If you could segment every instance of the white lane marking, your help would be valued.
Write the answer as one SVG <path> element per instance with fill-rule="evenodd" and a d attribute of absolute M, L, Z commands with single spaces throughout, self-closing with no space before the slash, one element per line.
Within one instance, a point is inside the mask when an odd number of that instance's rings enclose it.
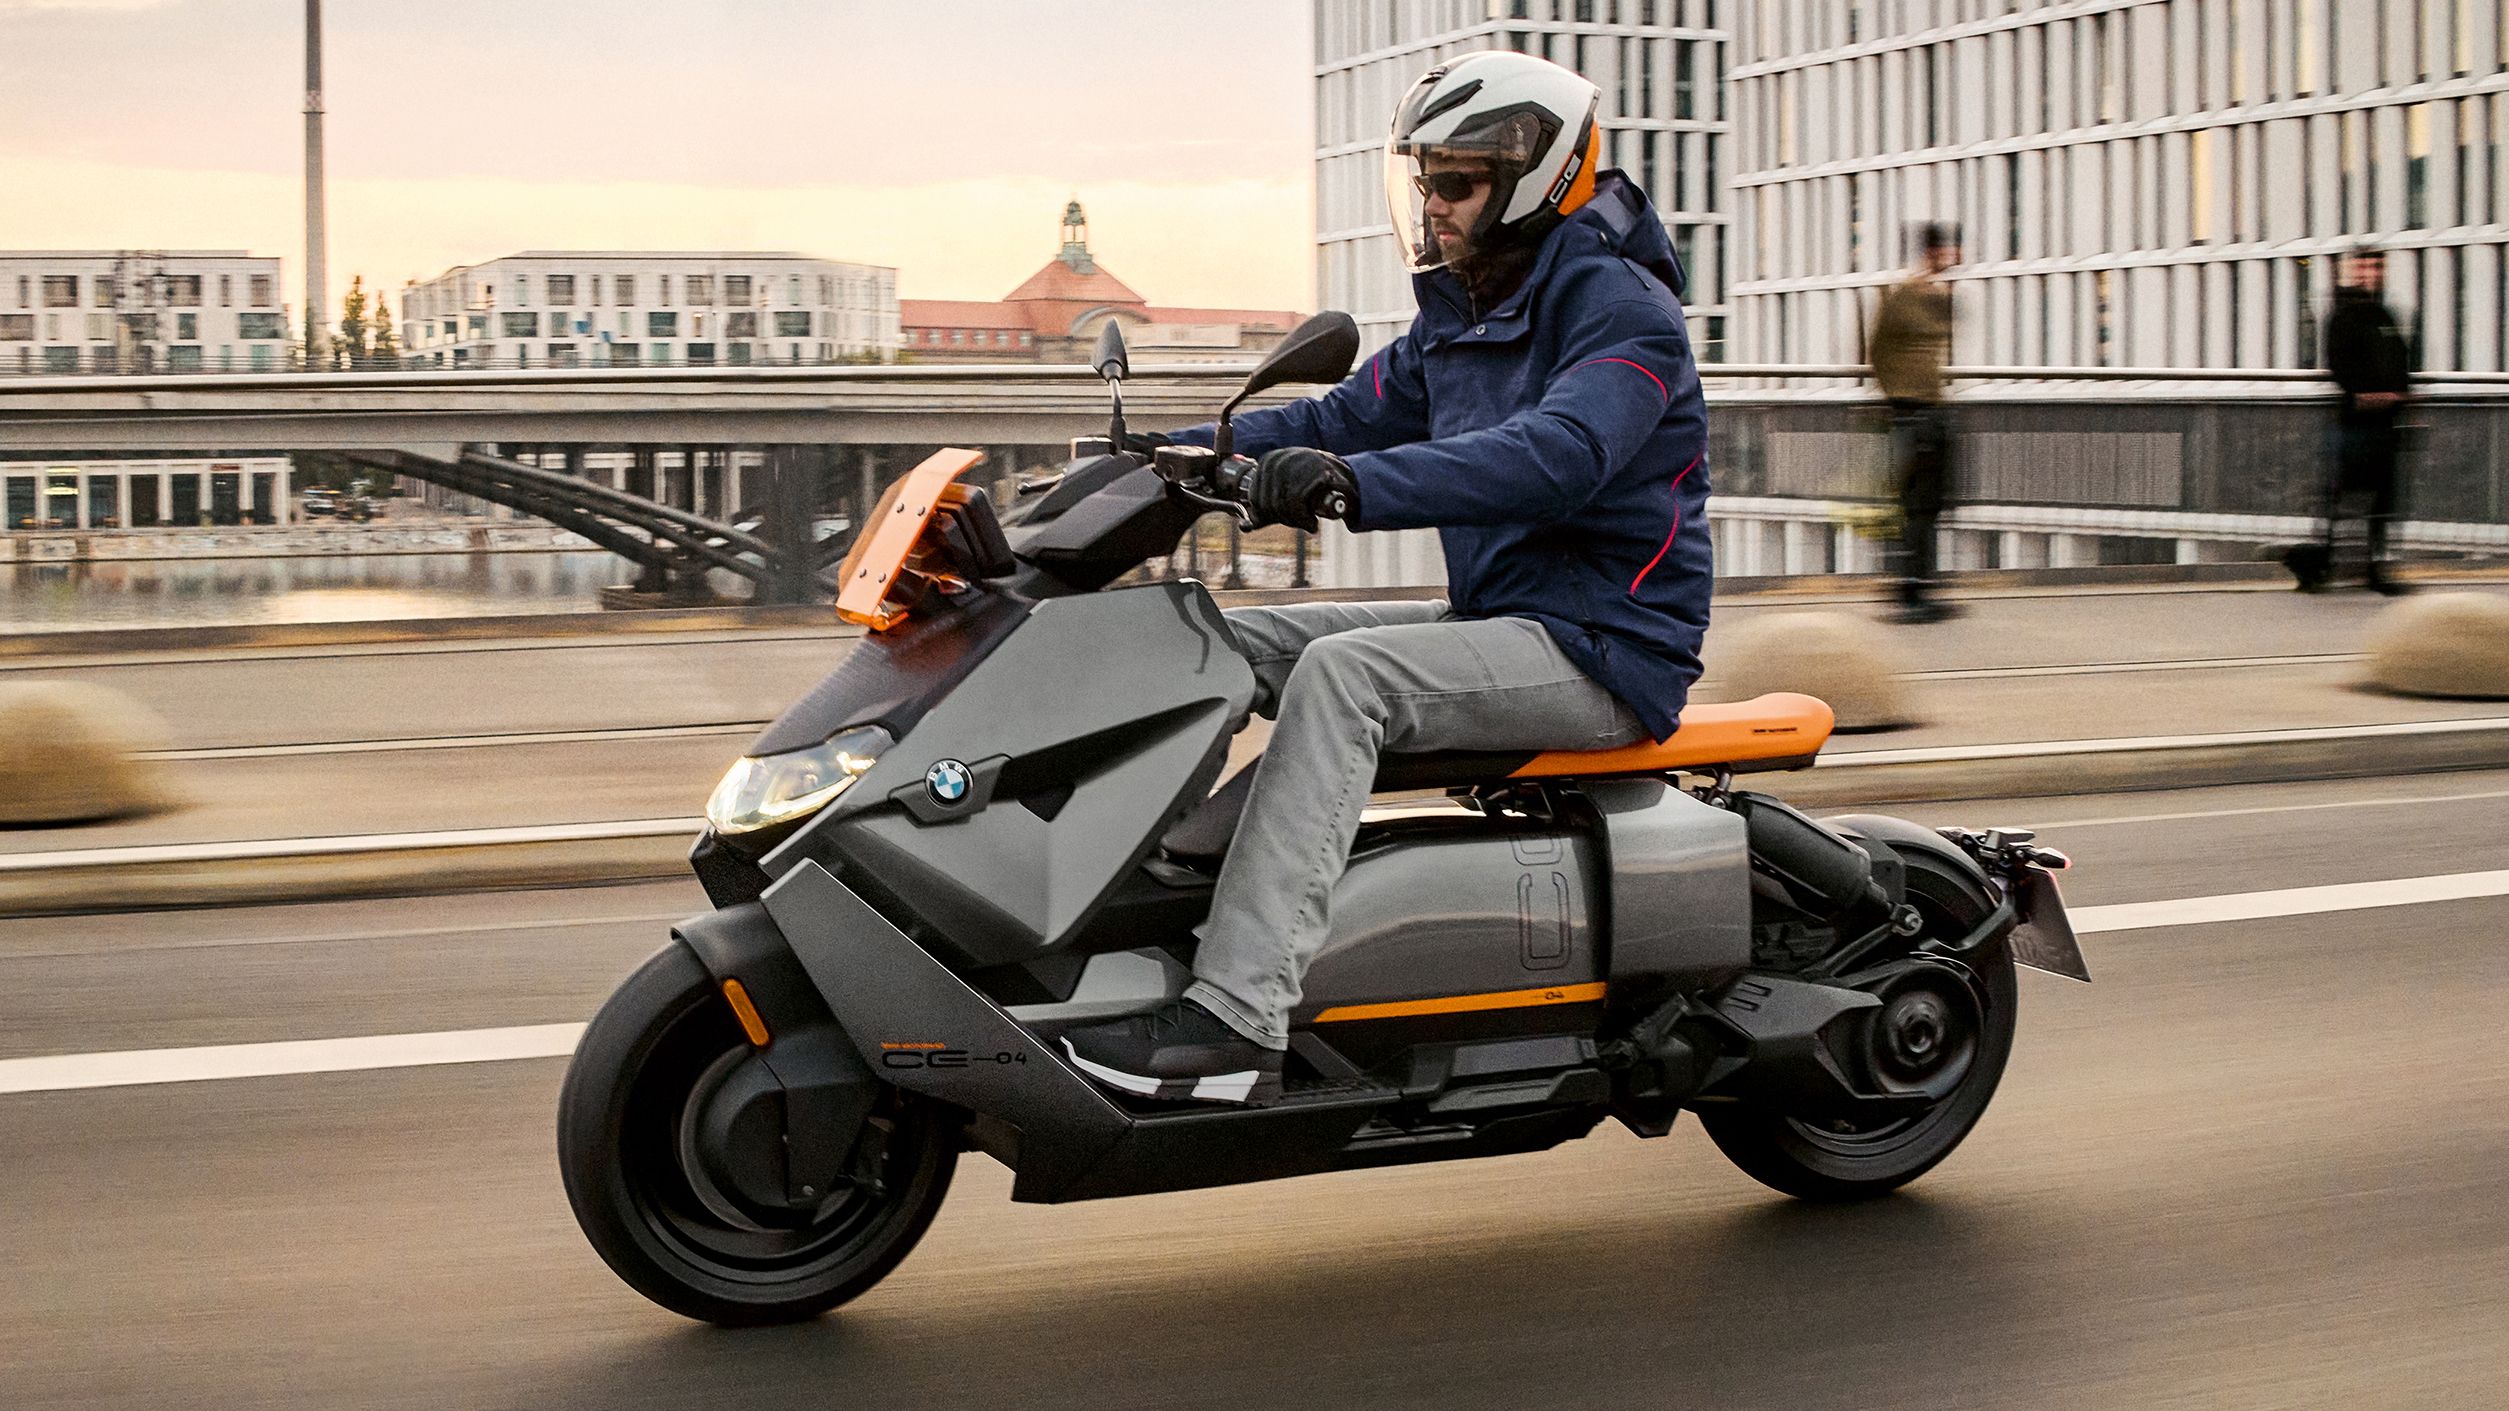
<path fill-rule="evenodd" d="M 22 854 L 0 854 L 0 873 L 82 867 L 135 866 L 393 851 L 692 835 L 706 826 L 701 819 L 650 819 L 606 822 L 467 829 L 430 832 L 132 846 Z"/>
<path fill-rule="evenodd" d="M 2115 904 L 2068 909 L 2076 931 L 2082 934 L 2266 919 L 2509 895 L 2509 869 L 2448 875 L 2326 885 L 2151 902 Z"/>
<path fill-rule="evenodd" d="M 585 1025 L 565 1023 L 442 1032 L 0 1059 L 0 1094 L 560 1057 L 570 1055 Z M 2068 913 L 2080 934 L 2222 923 L 2509 895 L 2509 869 L 2493 871 L 2076 908 Z M 1151 1080 L 1114 1072 L 1071 1054 L 1078 1065 L 1128 1089 Z"/>
<path fill-rule="evenodd" d="M 692 914 L 693 906 L 675 911 L 618 916 L 568 917 L 342 932 L 212 937 L 113 937 L 69 945 L 14 945 L 7 938 L 12 928 L 29 930 L 50 937 L 65 927 L 59 918 L 12 918 L 0 923 L 0 962 L 79 956 L 114 955 L 286 945 L 313 945 L 411 941 L 426 939 L 653 925 L 678 922 Z"/>
<path fill-rule="evenodd" d="M 548 1058 L 570 1055 L 586 1026 L 580 1022 L 486 1029 L 51 1056 L 0 1060 L 0 1094 L 51 1091 Z"/>
<path fill-rule="evenodd" d="M 197 748 L 142 752 L 142 758 L 172 762 L 483 748 L 592 743 L 609 743 L 756 734 L 766 721 L 516 733 Z"/>
<path fill-rule="evenodd" d="M 2405 796 L 2208 810 L 2195 810 L 2061 820 L 2024 825 L 2038 831 L 2247 816 L 2294 812 L 2436 804 L 2509 798 L 2509 789 L 2424 796 Z"/>
<path fill-rule="evenodd" d="M 1909 763 L 1972 762 L 2000 759 L 2178 750 L 2308 742 L 2347 742 L 2390 737 L 2436 734 L 2484 734 L 2509 732 L 2509 717 L 2472 717 L 2369 725 L 2318 727 L 2197 735 L 2128 737 L 1850 751 L 1821 755 L 1814 767 L 1847 768 Z"/>

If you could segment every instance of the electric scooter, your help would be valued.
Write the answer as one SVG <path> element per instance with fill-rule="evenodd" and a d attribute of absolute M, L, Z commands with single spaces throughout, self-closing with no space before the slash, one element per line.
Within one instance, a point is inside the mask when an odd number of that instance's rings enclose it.
<path fill-rule="evenodd" d="M 1013 1200 L 1059 1202 L 1550 1149 L 1611 1120 L 1658 1138 L 1688 1109 L 1735 1164 L 1772 1188 L 1813 1201 L 1875 1196 L 1915 1178 L 1950 1154 L 1985 1112 L 2015 1039 L 2017 964 L 2088 979 L 2052 876 L 2066 861 L 2020 830 L 1936 830 L 1873 814 L 1816 820 L 1736 780 L 1813 763 L 1834 723 L 1824 703 L 1798 694 L 1689 708 L 1671 740 L 1588 753 L 1388 755 L 1376 789 L 1415 796 L 1372 810 L 1333 901 L 1331 935 L 1305 976 L 1280 1099 L 1263 1108 L 1154 1103 L 1097 1085 L 1067 1062 L 1057 1035 L 1178 994 L 1253 772 L 1220 779 L 1254 692 L 1253 677 L 1211 595 L 1195 581 L 1120 582 L 1211 513 L 1245 514 L 1227 417 L 1250 394 L 1285 383 L 1339 381 L 1358 350 L 1352 321 L 1328 313 L 1294 331 L 1222 410 L 1217 446 L 1123 450 L 1120 334 L 1101 341 L 1098 368 L 1117 389 L 1113 434 L 1021 488 L 1008 513 L 958 478 L 979 456 L 944 450 L 888 488 L 842 568 L 837 611 L 867 629 L 833 672 L 761 733 L 714 793 L 691 861 L 715 909 L 692 919 L 601 1007 L 573 1055 L 558 1113 L 561 1172 L 574 1211 L 595 1249 L 630 1286 L 684 1316 L 729 1325 L 808 1319 L 863 1293 L 904 1259 L 935 1215 L 963 1149 L 987 1153 L 1014 1170 Z"/>

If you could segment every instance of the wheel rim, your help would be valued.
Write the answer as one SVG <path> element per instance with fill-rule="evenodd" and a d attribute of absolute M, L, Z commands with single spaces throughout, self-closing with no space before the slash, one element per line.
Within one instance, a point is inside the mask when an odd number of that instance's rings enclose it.
<path fill-rule="evenodd" d="M 633 1219 L 651 1239 L 688 1265 L 726 1283 L 784 1287 L 843 1271 L 877 1250 L 928 1166 L 923 1149 L 932 1140 L 927 1116 L 889 1093 L 867 1121 L 865 1139 L 880 1141 L 884 1195 L 845 1182 L 810 1210 L 796 1211 L 790 1225 L 771 1225 L 750 1215 L 715 1185 L 693 1147 L 696 1117 L 715 1089 L 751 1049 L 728 1008 L 703 991 L 659 1025 L 632 1073 L 624 1076 L 625 1109 L 619 1114 L 619 1172 Z"/>
<path fill-rule="evenodd" d="M 1976 1061 L 1990 1017 L 1989 1000 L 1978 980 L 1964 968 L 1935 962 L 1909 972 L 1882 991 L 1882 1004 L 1864 1028 L 1863 1056 L 1885 1088 L 1908 1093 L 1931 1093 L 1935 1100 L 1921 1113 L 1878 1120 L 1785 1118 L 1787 1126 L 1808 1145 L 1833 1156 L 1853 1160 L 1885 1159 L 1923 1140 L 1953 1106 L 1978 1067 Z"/>

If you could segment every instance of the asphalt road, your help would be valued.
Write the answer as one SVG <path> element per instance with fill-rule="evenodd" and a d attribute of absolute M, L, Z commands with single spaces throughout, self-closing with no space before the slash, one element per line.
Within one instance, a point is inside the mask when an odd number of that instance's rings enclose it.
<path fill-rule="evenodd" d="M 1611 1129 L 1547 1154 L 1058 1208 L 1010 1206 L 1007 1172 L 973 1156 L 927 1241 L 889 1281 L 841 1313 L 804 1327 L 735 1335 L 683 1324 L 618 1284 L 572 1228 L 550 1154 L 556 1060 L 0 1096 L 0 1407 L 1318 1406 L 1950 1407 L 2472 1407 L 2496 1404 L 2509 1378 L 2509 1068 L 2506 897 L 2091 935 L 2092 987 L 2025 976 L 2022 1039 L 1989 1119 L 1954 1158 L 1899 1197 L 1847 1210 L 1803 1208 L 1751 1185 L 1690 1126 L 1653 1143 Z M 577 1020 L 697 897 L 679 885 L 0 924 L 0 1057 Z M 2503 868 L 2509 773 L 1911 809 L 1923 821 L 2038 822 L 2080 862 L 2067 891 L 2082 907 Z"/>

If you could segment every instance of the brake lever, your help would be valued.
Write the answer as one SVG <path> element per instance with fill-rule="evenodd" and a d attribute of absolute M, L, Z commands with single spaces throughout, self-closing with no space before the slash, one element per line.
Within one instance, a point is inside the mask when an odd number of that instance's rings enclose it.
<path fill-rule="evenodd" d="M 1216 510 L 1232 514 L 1238 521 L 1241 528 L 1250 530 L 1256 527 L 1254 512 L 1244 503 L 1204 493 L 1170 481 L 1169 487 L 1171 492 L 1206 510 Z"/>

